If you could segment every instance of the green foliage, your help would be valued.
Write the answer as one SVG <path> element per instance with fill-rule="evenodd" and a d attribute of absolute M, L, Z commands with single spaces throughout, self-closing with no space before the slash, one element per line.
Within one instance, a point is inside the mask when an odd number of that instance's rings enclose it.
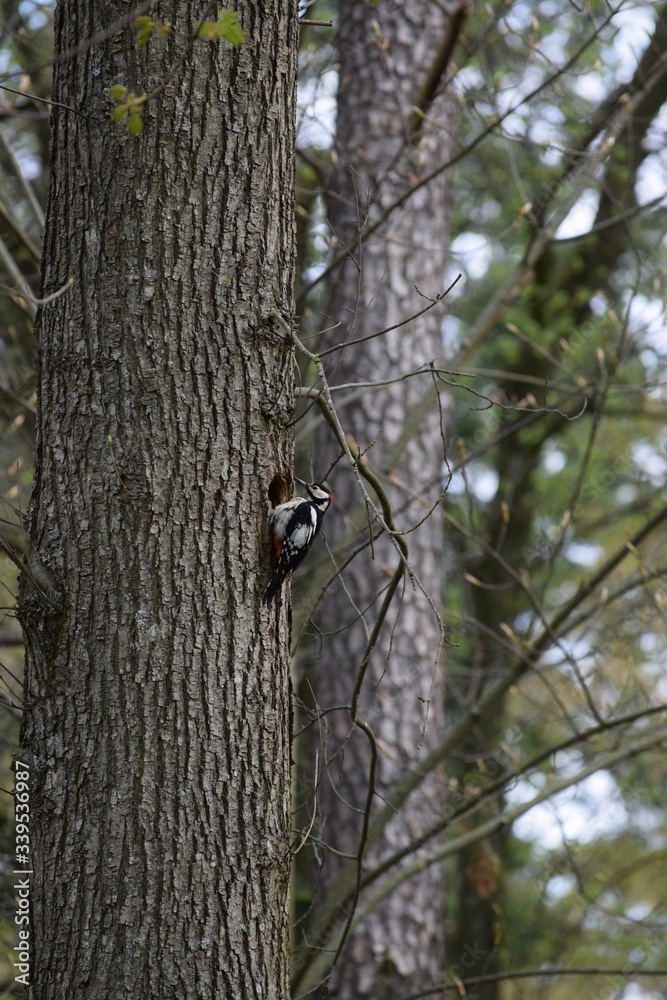
<path fill-rule="evenodd" d="M 614 215 L 637 208 L 637 154 L 632 135 L 622 135 L 584 195 L 576 212 L 583 236 L 559 236 L 542 252 L 531 275 L 461 366 L 478 374 L 454 392 L 449 430 L 452 442 L 464 439 L 467 482 L 448 493 L 449 512 L 471 532 L 469 541 L 448 528 L 451 562 L 447 612 L 451 641 L 447 670 L 459 697 L 472 699 L 486 672 L 498 677 L 515 661 L 504 638 L 511 634 L 520 655 L 527 655 L 542 629 L 616 553 L 628 553 L 555 636 L 532 676 L 524 678 L 483 733 L 482 748 L 496 746 L 511 732 L 521 761 L 571 739 L 571 734 L 607 720 L 664 702 L 666 544 L 663 526 L 633 552 L 627 540 L 661 509 L 665 472 L 665 343 L 658 331 L 664 326 L 665 212 L 645 211 L 614 227 Z M 649 751 L 599 774 L 609 789 L 609 824 L 599 822 L 591 791 L 571 791 L 533 821 L 524 841 L 508 836 L 502 846 L 504 886 L 497 904 L 504 935 L 502 966 L 508 969 L 587 965 L 628 969 L 628 984 L 634 962 L 655 968 L 664 965 L 664 940 L 656 915 L 664 912 L 667 833 L 664 820 L 665 754 Z M 453 237 L 477 238 L 487 266 L 469 269 L 465 289 L 449 302 L 462 342 L 474 339 L 480 313 L 525 257 L 535 230 L 555 213 L 574 179 L 567 153 L 580 147 L 600 113 L 581 77 L 613 94 L 615 43 L 603 31 L 577 62 L 577 72 L 564 74 L 511 116 L 511 124 L 479 143 L 450 174 L 454 208 Z M 581 48 L 585 26 L 574 10 L 553 34 L 545 2 L 506 6 L 493 27 L 484 6 L 472 4 L 465 29 L 472 57 L 458 78 L 463 97 L 456 132 L 458 149 L 472 143 L 494 113 L 516 103 L 540 78 L 534 56 L 548 45 L 551 61 L 544 78 Z M 547 756 L 517 785 L 524 799 L 621 741 L 630 744 L 638 733 L 632 726 L 578 742 L 576 751 Z M 538 994 L 544 1000 L 564 1000 L 581 989 L 577 981 L 556 978 L 504 985 L 502 999 Z M 620 995 L 620 984 L 603 976 L 584 987 L 586 995 Z M 484 478 L 498 486 L 491 496 L 479 496 L 475 485 Z M 578 832 L 570 822 L 578 808 L 591 818 Z M 554 831 L 562 821 L 562 846 L 552 849 Z M 453 265 L 467 272 L 466 252 Z M 644 995 L 651 995 L 649 980 L 640 980 Z M 476 59 L 474 38 L 484 39 Z M 460 457 L 452 444 L 451 464 Z"/>
<path fill-rule="evenodd" d="M 143 114 L 148 95 L 146 93 L 139 95 L 129 91 L 123 84 L 118 83 L 109 87 L 109 94 L 115 106 L 111 114 L 111 120 L 117 124 L 124 123 L 129 134 L 134 138 L 142 133 L 144 125 Z M 241 46 L 246 41 L 246 34 L 239 22 L 238 13 L 233 10 L 222 10 L 215 21 L 202 20 L 195 23 L 195 35 L 204 41 L 216 42 L 223 40 L 234 46 Z M 153 36 L 162 37 L 172 34 L 173 26 L 168 22 L 157 22 L 147 16 L 138 16 L 132 23 L 132 27 L 137 33 L 137 48 L 140 49 L 146 46 Z"/>
<path fill-rule="evenodd" d="M 119 83 L 109 88 L 109 92 L 112 99 L 118 104 L 125 101 L 127 94 L 127 88 Z"/>
<path fill-rule="evenodd" d="M 116 84 L 109 88 L 109 95 L 116 104 L 111 114 L 111 118 L 114 123 L 125 123 L 128 133 L 134 137 L 140 135 L 143 129 L 143 111 L 148 94 L 137 95 L 132 92 L 128 92 L 127 88 L 121 84 Z"/>
<path fill-rule="evenodd" d="M 129 113 L 127 119 L 126 126 L 130 135 L 134 137 L 138 136 L 143 131 L 143 121 L 140 113 Z"/>
<path fill-rule="evenodd" d="M 144 16 L 140 16 L 135 19 L 132 24 L 133 29 L 137 32 L 137 48 L 141 48 L 145 46 L 154 34 L 161 36 L 165 36 L 171 33 L 173 26 L 169 23 L 161 23 L 153 21 L 150 17 Z"/>
<path fill-rule="evenodd" d="M 222 39 L 234 46 L 241 46 L 246 41 L 246 34 L 239 22 L 238 12 L 232 10 L 224 10 L 219 13 L 217 20 L 203 20 L 196 23 L 195 28 L 199 37 L 207 41 L 216 42 Z"/>

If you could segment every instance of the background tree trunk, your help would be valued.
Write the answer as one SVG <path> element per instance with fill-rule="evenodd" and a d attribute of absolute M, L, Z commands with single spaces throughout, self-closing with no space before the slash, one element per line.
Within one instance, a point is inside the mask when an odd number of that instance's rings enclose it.
<path fill-rule="evenodd" d="M 596 120 L 589 125 L 591 132 L 609 117 L 620 94 L 633 93 L 650 80 L 641 100 L 617 136 L 600 184 L 600 199 L 592 229 L 575 247 L 549 244 L 536 261 L 527 314 L 531 330 L 539 331 L 534 343 L 524 341 L 512 357 L 512 372 L 495 382 L 504 399 L 517 404 L 527 393 L 521 375 L 546 384 L 554 377 L 555 364 L 564 343 L 582 341 L 591 316 L 591 289 L 605 292 L 613 303 L 616 294 L 612 277 L 624 253 L 634 248 L 636 239 L 624 213 L 636 207 L 636 176 L 649 152 L 644 140 L 667 95 L 667 71 L 660 67 L 667 39 L 667 8 L 663 7 L 631 82 L 624 82 L 619 93 L 600 107 Z M 449 679 L 459 688 L 458 707 L 451 714 L 450 725 L 456 724 L 461 709 L 511 669 L 503 629 L 509 624 L 516 628 L 527 601 L 518 581 L 508 579 L 506 566 L 521 567 L 522 574 L 533 571 L 563 544 L 539 542 L 539 525 L 548 523 L 539 472 L 547 443 L 563 445 L 570 421 L 561 412 L 545 413 L 538 427 L 521 428 L 523 413 L 498 416 L 497 427 L 505 433 L 493 457 L 499 487 L 483 513 L 476 511 L 476 534 L 465 542 L 450 526 L 447 533 L 461 553 L 458 581 L 464 580 L 472 626 L 469 631 L 470 657 L 462 670 L 452 664 Z M 461 853 L 458 872 L 459 896 L 457 931 L 450 954 L 470 978 L 496 972 L 508 902 L 499 891 L 512 863 L 513 846 L 504 831 Z M 504 696 L 491 717 L 477 721 L 460 750 L 463 766 L 449 766 L 449 773 L 457 774 L 461 785 L 495 763 L 511 721 L 511 712 Z M 577 461 L 589 462 L 592 443 L 600 444 L 600 401 L 593 398 L 582 418 L 591 436 L 587 448 L 580 447 Z M 481 367 L 500 369 L 508 363 L 491 339 L 473 357 Z M 489 982 L 468 987 L 469 1000 L 497 1000 L 501 983 Z M 470 825 L 482 825 L 503 806 L 501 799 L 477 813 Z M 579 399 L 568 404 L 570 415 L 580 407 Z M 576 679 L 575 689 L 583 687 L 583 671 Z M 570 500 L 568 519 L 576 506 L 582 507 Z M 586 693 L 587 709 L 593 704 L 590 692 Z M 587 368 L 579 362 L 579 378 Z"/>
<path fill-rule="evenodd" d="M 27 587 L 21 604 L 28 653 L 27 704 L 19 758 L 30 766 L 32 814 L 32 997 L 47 998 L 283 997 L 287 995 L 287 893 L 289 870 L 288 634 L 286 616 L 260 608 L 268 571 L 267 486 L 291 461 L 291 434 L 283 429 L 291 412 L 292 354 L 272 328 L 271 311 L 291 314 L 294 244 L 292 195 L 297 7 L 286 0 L 236 4 L 248 40 L 241 48 L 189 40 L 202 5 L 184 1 L 155 4 L 150 17 L 174 25 L 173 33 L 137 52 L 135 32 L 117 22 L 132 5 L 62 0 L 56 13 L 56 52 L 79 51 L 56 64 L 54 100 L 83 110 L 85 117 L 54 105 L 51 182 L 43 263 L 45 295 L 72 279 L 70 292 L 44 307 L 40 317 L 38 442 L 29 532 L 51 604 Z M 110 120 L 109 84 L 148 94 L 142 135 L 136 139 Z"/>
<path fill-rule="evenodd" d="M 446 182 L 441 178 L 425 187 L 379 231 L 366 238 L 366 229 L 431 167 L 445 158 L 448 142 L 444 80 L 450 19 L 432 2 L 370 5 L 342 2 L 339 35 L 340 66 L 335 147 L 338 161 L 328 199 L 327 214 L 334 240 L 334 255 L 361 240 L 331 278 L 325 327 L 335 327 L 325 340 L 326 346 L 363 337 L 399 324 L 429 304 L 422 295 L 435 297 L 444 290 L 447 238 Z M 437 615 L 419 587 L 405 576 L 372 656 L 362 692 L 360 713 L 371 726 L 380 747 L 374 805 L 406 770 L 419 768 L 420 757 L 440 734 L 443 704 L 441 638 Z M 362 391 L 338 411 L 345 431 L 366 454 L 367 464 L 379 474 L 393 507 L 397 528 L 402 531 L 425 519 L 438 495 L 444 452 L 437 395 L 430 375 L 424 374 L 375 391 Z M 330 982 L 333 996 L 344 998 L 399 996 L 436 980 L 444 962 L 444 888 L 439 868 L 404 884 L 355 930 Z M 342 574 L 342 583 L 329 588 L 316 618 L 323 637 L 315 680 L 320 709 L 349 704 L 366 643 L 399 557 L 385 538 L 375 544 L 373 563 L 365 552 Z M 322 838 L 337 851 L 355 855 L 358 850 L 370 775 L 369 740 L 342 711 L 325 717 L 327 774 L 322 783 Z M 392 379 L 440 357 L 443 306 L 437 306 L 418 319 L 366 343 L 341 350 L 327 360 L 333 383 Z M 367 851 L 365 863 L 377 863 L 387 852 L 409 843 L 441 813 L 444 787 L 440 776 L 429 780 L 390 825 L 384 841 Z M 437 609 L 443 577 L 441 520 L 436 511 L 407 539 L 410 564 Z M 342 552 L 334 524 L 325 526 L 327 539 L 343 561 L 367 536 L 368 527 L 353 477 L 340 463 L 332 474 L 336 508 L 354 531 Z M 323 436 L 316 450 L 317 470 L 337 456 Z M 341 862 L 325 856 L 324 882 L 337 880 Z"/>

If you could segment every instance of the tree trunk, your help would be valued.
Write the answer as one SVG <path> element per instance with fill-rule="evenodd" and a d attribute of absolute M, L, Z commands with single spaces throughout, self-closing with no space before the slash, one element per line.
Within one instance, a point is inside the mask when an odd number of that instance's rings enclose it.
<path fill-rule="evenodd" d="M 272 324 L 272 311 L 291 314 L 294 246 L 292 193 L 297 10 L 291 0 L 236 4 L 248 40 L 240 47 L 191 39 L 203 5 L 180 0 L 153 5 L 150 17 L 174 29 L 137 52 L 135 32 L 119 23 L 134 7 L 88 0 L 61 0 L 56 11 L 56 53 L 75 52 L 56 63 L 54 101 L 81 109 L 83 116 L 54 104 L 51 178 L 43 266 L 45 296 L 72 280 L 70 291 L 43 307 L 39 321 L 39 417 L 30 534 L 46 599 L 26 586 L 21 606 L 28 654 L 26 711 L 19 760 L 29 766 L 31 801 L 31 996 L 40 999 L 287 997 L 288 950 L 286 897 L 289 871 L 289 674 L 287 618 L 260 604 L 268 573 L 267 486 L 291 464 L 292 355 Z M 110 121 L 109 85 L 119 82 L 137 94 L 149 93 L 138 139 Z"/>
<path fill-rule="evenodd" d="M 576 341 L 590 316 L 590 289 L 607 290 L 612 300 L 615 293 L 609 283 L 623 253 L 632 243 L 632 231 L 622 210 L 636 205 L 636 175 L 650 149 L 643 141 L 667 93 L 667 72 L 659 70 L 667 38 L 667 8 L 663 8 L 631 83 L 623 83 L 622 92 L 632 93 L 652 76 L 652 83 L 617 138 L 600 183 L 600 199 L 592 230 L 577 247 L 549 244 L 535 264 L 535 275 L 527 305 L 533 330 L 540 330 L 541 350 L 525 342 L 514 355 L 507 377 L 496 383 L 505 398 L 517 404 L 526 394 L 526 384 L 514 378 L 515 373 L 550 382 L 555 370 L 548 360 L 557 357 L 564 337 Z M 477 512 L 477 526 L 485 542 L 481 547 L 476 539 L 466 544 L 460 570 L 483 585 L 469 585 L 468 605 L 475 625 L 470 631 L 471 655 L 467 676 L 462 677 L 463 704 L 469 704 L 508 670 L 507 646 L 497 639 L 509 623 L 513 628 L 526 608 L 526 594 L 498 563 L 497 554 L 520 574 L 532 573 L 546 555 L 545 540 L 539 541 L 538 522 L 548 523 L 536 477 L 546 440 L 556 441 L 570 423 L 556 412 L 543 415 L 539 426 L 505 435 L 494 455 L 499 488 L 488 505 L 485 519 Z M 498 948 L 505 919 L 502 886 L 510 856 L 505 832 L 491 837 L 460 854 L 457 933 L 450 953 L 462 976 L 475 977 L 498 972 Z M 508 724 L 508 705 L 503 697 L 489 719 L 477 721 L 460 750 L 465 764 L 459 771 L 465 785 L 465 773 L 493 764 Z M 470 1000 L 496 1000 L 501 991 L 499 982 L 487 982 L 466 988 Z M 503 807 L 501 799 L 478 811 L 470 825 L 482 825 Z M 510 366 L 506 358 L 488 354 L 476 364 L 499 368 Z M 602 104 L 598 124 L 610 115 L 619 97 L 617 93 L 606 108 Z M 512 420 L 521 423 L 521 418 L 503 415 L 497 423 L 507 431 Z M 556 517 L 561 524 L 573 513 L 562 509 Z M 530 585 L 537 594 L 541 589 L 537 572 Z M 597 419 L 594 405 L 582 419 Z M 451 725 L 456 724 L 458 712 L 452 712 Z"/>
<path fill-rule="evenodd" d="M 326 325 L 333 328 L 326 346 L 360 338 L 399 324 L 429 304 L 414 287 L 433 298 L 443 291 L 447 248 L 446 182 L 442 178 L 423 187 L 380 230 L 366 237 L 366 231 L 390 205 L 446 156 L 447 145 L 446 51 L 452 28 L 442 9 L 431 2 L 366 4 L 342 2 L 339 36 L 340 60 L 336 146 L 338 164 L 328 202 L 328 217 L 335 240 L 334 254 L 362 239 L 330 279 Z M 430 374 L 424 374 L 375 391 L 364 391 L 338 410 L 344 430 L 366 454 L 365 461 L 380 475 L 400 531 L 425 522 L 405 539 L 419 585 L 404 577 L 373 652 L 362 690 L 360 714 L 371 726 L 379 748 L 375 803 L 390 795 L 393 782 L 415 767 L 441 731 L 443 688 L 438 615 L 443 577 L 441 518 L 428 510 L 439 495 L 444 449 L 437 397 Z M 438 980 L 444 961 L 444 888 L 440 870 L 430 870 L 403 885 L 353 931 L 344 955 L 334 970 L 330 987 L 336 998 L 396 997 Z M 382 601 L 382 595 L 399 561 L 392 544 L 384 538 L 375 543 L 373 563 L 367 550 L 342 573 L 342 585 L 329 588 L 316 618 L 322 637 L 316 677 L 319 708 L 350 704 L 355 678 Z M 353 855 L 358 851 L 369 783 L 371 754 L 367 735 L 350 724 L 349 714 L 338 711 L 325 717 L 327 775 L 322 782 L 322 839 L 337 851 Z M 327 361 L 335 383 L 392 379 L 441 357 L 442 305 L 403 327 L 334 354 Z M 387 829 L 385 839 L 364 853 L 364 871 L 417 836 L 442 812 L 444 787 L 440 776 L 429 779 Z M 340 463 L 332 474 L 336 510 L 358 530 L 340 561 L 369 536 L 367 525 L 352 476 Z M 355 864 L 325 857 L 324 881 L 331 886 Z M 336 455 L 322 439 L 316 449 L 318 473 Z M 298 984 L 307 989 L 321 961 L 320 956 Z M 325 527 L 328 542 L 336 549 L 335 518 Z"/>

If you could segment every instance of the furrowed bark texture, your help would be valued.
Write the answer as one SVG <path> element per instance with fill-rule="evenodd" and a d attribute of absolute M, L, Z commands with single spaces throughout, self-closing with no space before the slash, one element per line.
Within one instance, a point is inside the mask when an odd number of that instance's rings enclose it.
<path fill-rule="evenodd" d="M 388 225 L 366 239 L 363 232 L 381 213 L 445 156 L 448 147 L 446 97 L 442 87 L 423 104 L 427 119 L 413 117 L 447 36 L 450 19 L 433 2 L 365 4 L 342 2 L 340 26 L 340 76 L 336 138 L 339 167 L 335 175 L 328 216 L 339 251 L 361 235 L 361 244 L 331 280 L 326 326 L 338 324 L 327 344 L 363 337 L 399 323 L 429 304 L 414 288 L 434 297 L 444 289 L 447 231 L 446 184 L 442 179 L 424 188 L 393 214 Z M 404 576 L 372 656 L 362 692 L 361 715 L 371 725 L 379 745 L 377 793 L 391 801 L 391 786 L 408 769 L 418 769 L 420 758 L 440 735 L 443 715 L 442 660 L 438 620 L 424 593 Z M 367 390 L 339 409 L 342 423 L 380 475 L 393 507 L 397 529 L 406 530 L 425 518 L 439 493 L 444 450 L 437 396 L 428 373 L 375 391 Z M 444 962 L 444 889 L 440 871 L 431 870 L 405 884 L 354 930 L 329 985 L 336 998 L 395 997 L 437 980 Z M 371 631 L 387 584 L 400 560 L 387 540 L 377 542 L 373 563 L 367 549 L 341 576 L 349 594 L 337 583 L 329 589 L 316 617 L 323 635 L 316 679 L 320 709 L 349 704 L 368 635 L 358 618 L 361 613 Z M 322 783 L 322 839 L 340 852 L 357 853 L 369 779 L 369 742 L 365 734 L 350 724 L 349 714 L 337 710 L 325 718 L 327 774 Z M 441 356 L 442 305 L 406 326 L 326 359 L 338 383 L 394 378 Z M 440 776 L 424 781 L 423 785 L 364 858 L 364 870 L 412 840 L 441 814 L 444 793 Z M 437 510 L 407 539 L 410 563 L 437 608 L 442 597 L 442 525 Z M 351 548 L 363 542 L 368 526 L 351 473 L 340 464 L 331 475 L 337 509 L 348 518 L 357 509 Z M 323 878 L 335 891 L 356 867 L 325 855 Z M 327 954 L 321 951 L 298 979 L 305 989 L 327 972 Z M 330 948 L 318 935 L 317 903 L 312 941 Z M 318 459 L 336 452 L 322 443 Z M 335 549 L 334 525 L 324 527 Z M 297 955 L 297 964 L 308 965 L 308 957 Z"/>
<path fill-rule="evenodd" d="M 22 606 L 28 648 L 27 703 L 20 757 L 32 765 L 32 998 L 262 998 L 287 996 L 289 833 L 289 671 L 287 618 L 260 605 L 268 571 L 267 484 L 291 464 L 291 411 L 292 355 L 272 326 L 271 310 L 291 314 L 293 272 L 293 168 L 297 7 L 289 0 L 235 3 L 248 39 L 242 47 L 188 40 L 197 19 L 218 13 L 186 0 L 153 4 L 151 18 L 175 26 L 169 38 L 154 38 L 139 53 L 134 31 L 117 23 L 135 9 L 131 3 L 60 0 L 56 12 L 56 52 L 79 51 L 57 63 L 54 100 L 82 109 L 86 117 L 53 108 L 52 171 L 43 267 L 46 295 L 73 279 L 70 292 L 43 308 L 39 325 L 39 424 L 30 534 L 55 606 L 26 593 Z M 150 94 L 139 139 L 110 122 L 109 84 Z"/>

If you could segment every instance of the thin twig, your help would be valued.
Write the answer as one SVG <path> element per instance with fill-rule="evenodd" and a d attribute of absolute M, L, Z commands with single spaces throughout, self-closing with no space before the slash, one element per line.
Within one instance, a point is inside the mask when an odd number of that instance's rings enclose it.
<path fill-rule="evenodd" d="M 399 1000 L 421 1000 L 434 994 L 441 994 L 444 990 L 460 992 L 460 986 L 466 987 L 513 980 L 531 978 L 551 978 L 563 976 L 624 976 L 630 979 L 637 977 L 658 976 L 663 977 L 667 975 L 667 969 L 646 969 L 630 966 L 624 968 L 595 966 L 597 967 L 563 968 L 565 967 L 531 969 L 487 974 L 479 976 L 460 980 L 460 984 L 443 981 L 423 990 L 404 996 Z"/>

